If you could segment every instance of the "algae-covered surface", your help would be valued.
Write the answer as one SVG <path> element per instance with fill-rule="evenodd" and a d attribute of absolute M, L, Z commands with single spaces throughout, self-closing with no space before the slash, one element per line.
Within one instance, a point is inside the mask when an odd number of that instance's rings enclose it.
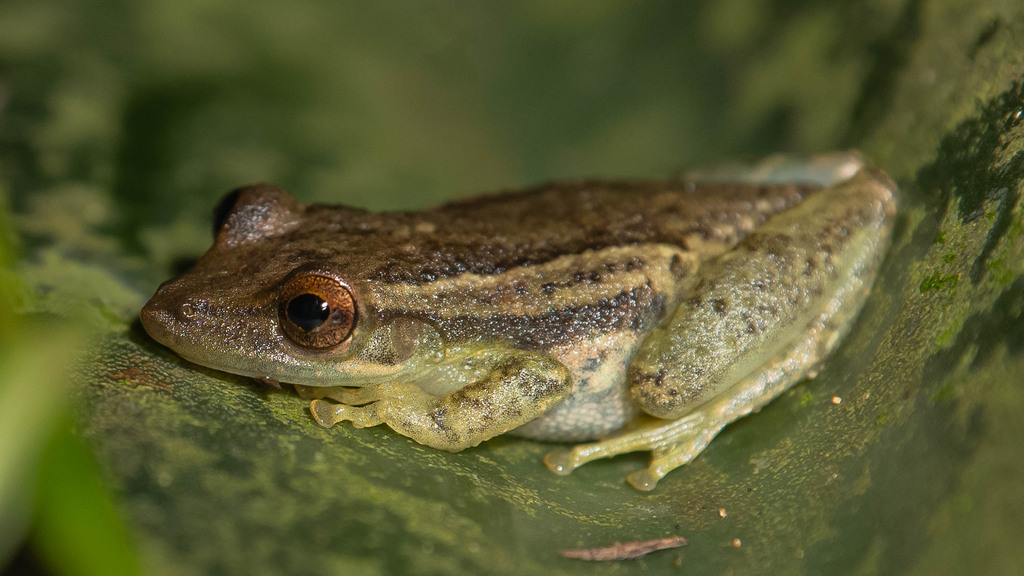
<path fill-rule="evenodd" d="M 881 1 L 826 5 L 806 2 L 737 0 L 678 3 L 527 2 L 453 7 L 447 3 L 71 2 L 11 0 L 0 5 L 0 152 L 1 212 L 0 415 L 21 414 L 0 443 L 0 514 L 21 530 L 0 531 L 0 563 L 8 559 L 22 537 L 54 574 L 85 574 L 86 535 L 123 543 L 118 570 L 158 574 L 620 574 L 1003 574 L 1020 570 L 1024 554 L 1016 540 L 1024 522 L 1024 213 L 1024 9 L 1015 2 Z M 148 295 L 209 245 L 210 212 L 222 192 L 244 183 L 274 180 L 306 201 L 342 202 L 374 209 L 412 208 L 467 194 L 567 177 L 667 178 L 688 167 L 778 151 L 805 154 L 858 147 L 900 184 L 903 202 L 890 253 L 865 309 L 848 337 L 814 380 L 802 383 L 758 413 L 728 427 L 700 457 L 643 494 L 622 480 L 645 462 L 640 454 L 592 463 L 562 478 L 540 464 L 551 445 L 502 437 L 456 455 L 427 449 L 384 428 L 317 427 L 297 395 L 189 364 L 147 338 L 134 318 Z M 685 535 L 688 545 L 633 560 L 594 563 L 562 558 L 558 550 Z M 65 432 L 91 448 L 96 464 L 82 463 Z M 91 501 L 87 516 L 99 524 L 67 520 Z M 35 507 L 13 506 L 34 485 Z"/>

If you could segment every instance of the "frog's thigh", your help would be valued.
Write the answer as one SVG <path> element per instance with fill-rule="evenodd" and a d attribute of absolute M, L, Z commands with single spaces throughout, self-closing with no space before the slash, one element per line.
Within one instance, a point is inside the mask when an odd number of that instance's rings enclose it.
<path fill-rule="evenodd" d="M 571 383 L 568 370 L 554 359 L 538 353 L 513 352 L 497 361 L 483 378 L 443 396 L 432 396 L 413 384 L 383 384 L 375 387 L 372 402 L 360 407 L 314 400 L 310 407 L 314 416 L 322 425 L 329 426 L 342 420 L 352 420 L 357 426 L 384 423 L 399 433 L 431 447 L 451 451 L 458 451 L 513 429 L 542 415 L 564 399 L 570 391 Z"/>
<path fill-rule="evenodd" d="M 634 398 L 645 411 L 660 418 L 679 418 L 751 374 L 756 374 L 782 356 L 811 331 L 817 344 L 799 368 L 801 375 L 825 358 L 863 302 L 886 247 L 896 209 L 892 182 L 880 173 L 864 170 L 835 188 L 819 192 L 794 209 L 773 218 L 726 255 L 708 266 L 690 298 L 681 303 L 669 320 L 644 340 L 630 364 L 629 379 Z"/>
<path fill-rule="evenodd" d="M 726 424 L 766 404 L 813 369 L 830 352 L 864 300 L 886 245 L 895 212 L 894 185 L 882 174 L 865 170 L 838 186 L 818 193 L 796 208 L 772 219 L 734 250 L 708 267 L 690 299 L 681 304 L 667 323 L 646 338 L 631 363 L 629 375 L 633 396 L 643 410 L 665 420 L 646 423 L 638 430 L 613 439 L 550 455 L 545 461 L 554 471 L 565 473 L 588 461 L 628 451 L 653 450 L 651 467 L 629 479 L 639 488 L 651 488 L 662 475 L 694 458 Z"/>

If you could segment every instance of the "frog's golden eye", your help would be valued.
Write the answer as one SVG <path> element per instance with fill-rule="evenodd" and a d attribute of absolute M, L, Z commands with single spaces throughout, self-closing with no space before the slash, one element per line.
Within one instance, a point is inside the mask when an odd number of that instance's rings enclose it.
<path fill-rule="evenodd" d="M 346 341 L 353 332 L 356 322 L 356 311 L 354 299 L 348 287 L 334 278 L 319 274 L 310 274 L 292 279 L 285 285 L 279 304 L 279 321 L 286 336 L 299 346 L 320 351 L 332 348 Z"/>

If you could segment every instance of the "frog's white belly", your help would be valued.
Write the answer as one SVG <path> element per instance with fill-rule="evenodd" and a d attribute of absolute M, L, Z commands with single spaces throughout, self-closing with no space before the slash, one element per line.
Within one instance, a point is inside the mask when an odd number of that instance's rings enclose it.
<path fill-rule="evenodd" d="M 575 346 L 551 350 L 551 354 L 571 370 L 574 386 L 573 391 L 564 401 L 543 416 L 515 429 L 510 433 L 518 436 L 542 440 L 572 442 L 596 439 L 619 429 L 634 418 L 638 410 L 630 395 L 626 381 L 629 362 L 642 339 L 640 334 L 629 330 L 600 334 Z"/>

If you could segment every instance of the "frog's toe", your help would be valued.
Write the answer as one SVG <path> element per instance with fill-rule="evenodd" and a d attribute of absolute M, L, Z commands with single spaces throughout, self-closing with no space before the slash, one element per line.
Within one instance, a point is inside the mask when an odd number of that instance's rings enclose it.
<path fill-rule="evenodd" d="M 569 475 L 578 465 L 575 461 L 572 455 L 572 450 L 566 449 L 558 449 L 550 452 L 544 456 L 543 461 L 546 466 L 554 473 L 560 475 Z"/>
<path fill-rule="evenodd" d="M 348 420 L 352 422 L 355 427 L 360 428 L 378 425 L 382 422 L 372 405 L 361 407 L 356 407 L 344 404 L 336 404 L 320 399 L 314 399 L 310 404 L 310 412 L 316 422 L 324 427 L 329 428 L 342 421 Z"/>
<path fill-rule="evenodd" d="M 642 469 L 632 473 L 627 476 L 628 483 L 638 490 L 647 491 L 653 490 L 662 476 L 658 476 L 649 469 Z"/>
<path fill-rule="evenodd" d="M 345 406 L 340 404 L 333 404 L 320 399 L 313 399 L 310 404 L 310 412 L 316 422 L 322 426 L 327 428 L 331 427 L 344 419 L 342 416 Z"/>

